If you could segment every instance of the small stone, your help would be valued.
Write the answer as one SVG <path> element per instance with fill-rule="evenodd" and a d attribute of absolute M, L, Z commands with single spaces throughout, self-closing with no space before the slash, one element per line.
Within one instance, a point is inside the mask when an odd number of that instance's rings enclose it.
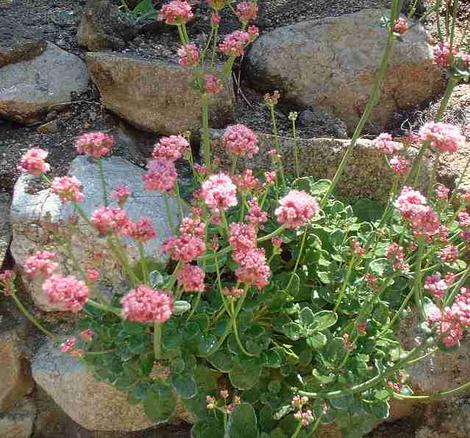
<path fill-rule="evenodd" d="M 42 134 L 47 134 L 54 133 L 58 132 L 59 128 L 57 120 L 53 120 L 51 121 L 41 125 L 37 128 L 37 131 Z"/>

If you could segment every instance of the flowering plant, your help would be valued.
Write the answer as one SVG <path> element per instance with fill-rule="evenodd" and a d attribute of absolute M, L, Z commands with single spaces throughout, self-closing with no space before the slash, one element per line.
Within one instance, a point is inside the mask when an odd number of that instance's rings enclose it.
<path fill-rule="evenodd" d="M 375 140 L 395 176 L 388 204 L 384 207 L 365 199 L 351 206 L 331 196 L 366 121 L 360 123 L 333 181 L 291 176 L 285 172 L 278 146 L 270 153 L 274 169 L 261 174 L 249 169 L 239 172 L 236 159 L 260 153 L 256 133 L 243 124 L 226 127 L 222 142 L 233 159 L 229 170 L 211 158 L 207 111 L 208 95 L 223 84 L 214 72 L 201 83 L 204 54 L 189 42 L 184 24 L 193 17 L 189 3 L 175 0 L 164 6 L 160 15 L 168 24 L 177 26 L 183 45 L 179 52 L 181 65 L 192 67 L 202 95 L 204 166 L 195 162 L 188 140 L 180 134 L 161 138 L 155 147 L 142 182 L 145 189 L 176 197 L 179 208 L 178 224 L 170 212 L 167 219 L 174 234 L 160 248 L 168 260 L 163 266 L 145 256 L 142 245 L 158 235 L 150 217 L 132 221 L 125 211 L 130 191 L 126 186 L 114 187 L 110 195 L 104 181 L 102 160 L 113 148 L 113 138 L 103 133 L 84 133 L 76 142 L 76 151 L 95 161 L 103 181 L 103 204 L 88 218 L 79 205 L 84 197 L 79 179 L 67 176 L 48 179 L 47 152 L 37 148 L 29 150 L 18 165 L 21 170 L 44 179 L 62 202 L 72 204 L 79 219 L 105 238 L 124 275 L 124 286 L 110 298 L 104 294 L 99 271 L 75 264 L 73 273 L 61 272 L 55 253 L 44 250 L 32 255 L 25 263 L 25 275 L 45 279 L 42 287 L 50 302 L 72 312 L 86 311 L 79 323 L 78 335 L 61 344 L 62 351 L 81 358 L 99 377 L 127 393 L 131 403 L 141 403 L 149 418 L 156 423 L 168 422 L 182 404 L 194 422 L 192 437 L 298 438 L 312 436 L 320 423 L 336 423 L 346 437 L 361 437 L 389 413 L 389 400 L 413 398 L 405 367 L 439 350 L 457 349 L 470 323 L 469 253 L 470 245 L 470 192 L 458 192 L 461 179 L 453 191 L 435 182 L 435 165 L 426 195 L 418 187 L 426 151 L 455 153 L 465 140 L 457 127 L 439 122 L 457 77 L 452 75 L 437 121 L 425 124 L 413 138 L 413 144 L 419 151 L 414 158 L 385 132 Z M 229 57 L 227 72 L 256 32 L 247 24 L 256 14 L 256 3 L 240 2 L 235 9 L 244 27 L 223 39 L 218 48 Z M 400 321 L 410 309 L 418 314 L 422 342 L 407 352 L 397 335 Z M 191 164 L 195 186 L 189 200 L 181 198 L 175 162 L 185 159 Z M 16 295 L 13 271 L 6 271 L 0 277 L 4 290 L 42 331 L 54 336 L 29 314 Z M 407 30 L 407 19 L 398 16 L 398 2 L 394 1 L 389 24 L 389 45 Z M 213 9 L 211 40 L 216 41 L 221 10 L 228 1 L 207 1 Z M 377 97 L 390 52 L 388 45 L 372 94 L 372 101 Z M 139 249 L 137 261 L 126 252 L 126 238 L 135 242 Z M 266 96 L 266 102 L 273 115 L 279 95 Z M 469 388 L 469 383 L 436 395 L 447 396 Z M 64 246 L 71 261 L 76 261 L 71 246 Z"/>

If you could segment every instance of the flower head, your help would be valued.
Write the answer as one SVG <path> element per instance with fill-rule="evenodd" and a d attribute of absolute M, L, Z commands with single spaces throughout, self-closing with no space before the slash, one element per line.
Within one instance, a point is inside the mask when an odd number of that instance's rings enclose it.
<path fill-rule="evenodd" d="M 162 290 L 155 290 L 145 285 L 139 285 L 123 297 L 121 301 L 123 308 L 123 314 L 126 319 L 133 322 L 150 323 L 154 322 L 163 323 L 167 321 L 171 316 L 173 309 L 173 303 L 170 295 Z"/>
<path fill-rule="evenodd" d="M 397 144 L 393 141 L 393 137 L 390 134 L 386 133 L 381 133 L 374 141 L 374 145 L 384 153 L 387 154 L 392 154 L 397 151 Z"/>
<path fill-rule="evenodd" d="M 223 210 L 227 210 L 228 208 L 236 206 L 238 202 L 237 199 L 236 187 L 229 176 L 223 173 L 219 173 L 211 176 L 202 184 L 202 190 L 201 194 L 207 206 L 214 211 Z"/>
<path fill-rule="evenodd" d="M 194 43 L 190 43 L 180 47 L 177 52 L 179 57 L 179 65 L 186 67 L 190 67 L 196 65 L 199 61 L 199 56 L 200 56 L 198 47 Z"/>
<path fill-rule="evenodd" d="M 254 198 L 248 201 L 249 208 L 247 216 L 246 215 L 245 220 L 254 226 L 261 229 L 268 219 L 268 214 L 264 211 L 263 211 L 256 198 Z"/>
<path fill-rule="evenodd" d="M 435 298 L 439 299 L 443 298 L 448 288 L 448 284 L 445 280 L 440 277 L 442 276 L 438 273 L 425 277 L 424 289 L 429 291 Z"/>
<path fill-rule="evenodd" d="M 130 222 L 125 226 L 123 231 L 125 235 L 140 243 L 144 243 L 148 241 L 156 238 L 157 234 L 155 228 L 151 219 L 146 217 L 142 217 L 136 222 Z"/>
<path fill-rule="evenodd" d="M 250 33 L 245 31 L 237 30 L 225 36 L 223 40 L 219 45 L 219 50 L 223 53 L 228 56 L 239 57 L 243 55 L 245 47 L 252 41 L 253 37 Z"/>
<path fill-rule="evenodd" d="M 177 177 L 177 171 L 174 162 L 165 158 L 158 158 L 150 161 L 147 166 L 149 171 L 143 175 L 144 186 L 147 191 L 157 191 L 164 193 L 172 192 L 174 188 Z"/>
<path fill-rule="evenodd" d="M 64 310 L 73 312 L 77 312 L 81 310 L 88 300 L 89 296 L 89 292 L 88 288 L 84 282 L 71 275 L 69 276 L 52 275 L 43 283 L 42 288 L 47 297 L 50 304 L 59 305 Z"/>
<path fill-rule="evenodd" d="M 162 248 L 161 246 L 162 251 L 168 253 L 173 260 L 185 263 L 189 263 L 204 254 L 206 247 L 203 239 L 189 235 L 182 235 L 178 237 L 171 237 L 163 243 Z"/>
<path fill-rule="evenodd" d="M 81 190 L 82 184 L 76 177 L 72 176 L 55 177 L 52 182 L 51 187 L 52 192 L 58 195 L 62 202 L 78 202 L 83 200 L 84 196 Z"/>
<path fill-rule="evenodd" d="M 51 275 L 58 267 L 58 263 L 56 261 L 56 254 L 52 252 L 48 251 L 38 251 L 33 255 L 29 257 L 25 260 L 24 267 L 25 272 L 31 277 L 39 277 L 37 276 L 47 277 Z"/>
<path fill-rule="evenodd" d="M 182 288 L 184 292 L 203 292 L 205 287 L 204 282 L 205 273 L 199 266 L 187 264 L 178 272 L 177 277 L 178 283 Z"/>
<path fill-rule="evenodd" d="M 100 233 L 104 233 L 113 232 L 119 234 L 123 234 L 130 225 L 130 220 L 125 210 L 119 207 L 105 207 L 103 206 L 96 209 L 91 216 L 90 221 Z"/>
<path fill-rule="evenodd" d="M 244 253 L 256 247 L 257 234 L 254 226 L 241 223 L 231 223 L 229 227 L 229 242 L 232 247 L 234 252 L 239 252 Z"/>
<path fill-rule="evenodd" d="M 191 5 L 187 1 L 177 0 L 173 0 L 167 4 L 163 5 L 159 15 L 159 20 L 164 20 L 166 24 L 173 25 L 181 25 L 186 23 L 192 19 L 194 15 L 191 9 Z"/>
<path fill-rule="evenodd" d="M 223 145 L 231 154 L 238 156 L 245 156 L 252 158 L 257 153 L 259 149 L 257 145 L 257 135 L 250 129 L 241 123 L 236 125 L 231 125 L 226 128 L 223 138 Z"/>
<path fill-rule="evenodd" d="M 204 78 L 204 88 L 206 92 L 206 93 L 211 94 L 217 95 L 221 93 L 224 88 L 224 86 L 222 80 L 220 79 L 215 75 L 211 74 L 207 74 Z"/>
<path fill-rule="evenodd" d="M 447 187 L 441 184 L 438 184 L 435 190 L 436 197 L 441 200 L 447 200 L 449 195 L 450 189 Z"/>
<path fill-rule="evenodd" d="M 303 191 L 292 190 L 283 198 L 279 202 L 279 206 L 275 211 L 278 222 L 288 228 L 298 228 L 306 224 L 313 216 L 319 212 L 319 205 L 315 198 L 314 198 Z"/>
<path fill-rule="evenodd" d="M 124 184 L 120 184 L 111 192 L 110 196 L 112 200 L 113 199 L 117 201 L 120 206 L 123 206 L 127 200 L 131 193 L 129 188 L 125 185 Z"/>
<path fill-rule="evenodd" d="M 92 329 L 86 329 L 82 331 L 81 331 L 79 335 L 82 340 L 86 342 L 90 342 L 92 339 L 94 334 Z"/>
<path fill-rule="evenodd" d="M 162 137 L 155 146 L 152 153 L 152 157 L 154 160 L 165 159 L 171 161 L 175 161 L 183 157 L 185 151 L 189 149 L 190 146 L 188 140 L 184 137 L 180 135 L 173 135 L 166 137 Z"/>
<path fill-rule="evenodd" d="M 396 155 L 391 158 L 389 162 L 391 170 L 397 175 L 401 176 L 407 173 L 410 168 L 410 161 L 404 157 L 402 156 Z"/>
<path fill-rule="evenodd" d="M 238 280 L 243 283 L 254 286 L 259 290 L 260 290 L 269 284 L 270 270 L 266 260 L 264 248 L 254 248 L 244 253 L 237 253 L 241 256 L 237 260 L 239 267 L 236 271 L 235 274 Z"/>
<path fill-rule="evenodd" d="M 444 42 L 439 42 L 433 49 L 433 53 L 434 61 L 437 65 L 444 68 L 449 68 L 451 61 L 451 59 L 457 55 L 457 50 L 454 46 L 451 51 L 450 45 L 448 42 L 442 43 Z"/>
<path fill-rule="evenodd" d="M 443 262 L 451 263 L 456 261 L 458 259 L 459 255 L 459 250 L 457 246 L 453 245 L 448 245 L 439 251 L 438 256 Z"/>
<path fill-rule="evenodd" d="M 442 152 L 454 153 L 465 144 L 465 138 L 461 133 L 459 128 L 455 125 L 437 122 L 428 122 L 420 128 L 419 133 L 420 139 L 422 142 L 429 141 L 434 148 Z"/>
<path fill-rule="evenodd" d="M 393 25 L 392 29 L 395 34 L 402 35 L 408 31 L 409 27 L 407 18 L 403 16 L 400 16 L 395 22 Z"/>
<path fill-rule="evenodd" d="M 258 7 L 255 2 L 243 1 L 236 6 L 236 14 L 240 19 L 243 22 L 248 22 L 256 19 L 258 10 Z"/>
<path fill-rule="evenodd" d="M 32 148 L 27 151 L 21 158 L 19 163 L 17 167 L 21 172 L 31 174 L 35 176 L 39 176 L 46 173 L 50 171 L 50 165 L 47 163 L 45 161 L 48 155 L 48 152 L 42 149 L 38 148 Z"/>
<path fill-rule="evenodd" d="M 10 296 L 14 291 L 14 281 L 16 276 L 14 271 L 10 270 L 6 270 L 2 272 L 0 272 L 0 286 L 2 286 L 4 295 L 6 296 Z"/>
<path fill-rule="evenodd" d="M 102 132 L 88 132 L 90 133 L 85 133 L 79 136 L 75 144 L 75 148 L 79 154 L 85 154 L 94 158 L 99 158 L 104 156 L 108 154 L 112 148 L 114 144 L 114 139 L 112 136 Z"/>

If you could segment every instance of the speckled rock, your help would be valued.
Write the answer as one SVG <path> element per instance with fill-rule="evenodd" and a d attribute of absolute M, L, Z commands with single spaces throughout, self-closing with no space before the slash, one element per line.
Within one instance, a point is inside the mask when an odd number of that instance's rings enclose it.
<path fill-rule="evenodd" d="M 29 438 L 32 436 L 34 428 L 35 410 L 34 404 L 28 401 L 25 401 L 11 411 L 0 416 L 0 438 Z"/>
<path fill-rule="evenodd" d="M 0 41 L 0 67 L 10 64 L 34 58 L 43 52 L 46 47 L 46 41 L 39 39 L 28 39 L 18 36 L 9 41 Z"/>
<path fill-rule="evenodd" d="M 372 141 L 363 139 L 357 142 L 351 160 L 338 184 L 337 195 L 350 199 L 367 197 L 378 200 L 385 200 L 388 196 L 392 181 L 392 174 L 385 161 L 382 152 L 375 147 Z M 299 166 L 300 176 L 312 176 L 318 179 L 332 179 L 348 145 L 350 140 L 325 138 L 298 139 Z M 274 139 L 272 135 L 257 133 L 260 151 L 251 159 L 239 159 L 239 166 L 242 170 L 245 167 L 256 169 L 271 169 L 271 159 L 267 152 L 274 147 Z M 281 152 L 286 173 L 291 175 L 295 173 L 294 142 L 291 138 L 280 137 Z M 213 129 L 212 134 L 214 141 L 214 153 L 221 158 L 223 163 L 229 164 L 229 158 L 220 141 L 223 131 Z"/>
<path fill-rule="evenodd" d="M 0 69 L 0 116 L 25 124 L 35 122 L 42 119 L 49 110 L 62 107 L 71 100 L 71 93 L 80 93 L 86 90 L 89 78 L 85 63 L 78 57 L 63 50 L 49 42 L 46 48 L 40 55 L 29 60 L 7 65 Z"/>
<path fill-rule="evenodd" d="M 0 193 L 0 268 L 3 263 L 10 243 L 11 235 L 11 229 L 9 219 L 9 212 L 10 208 L 11 198 L 10 194 L 6 193 Z"/>
<path fill-rule="evenodd" d="M 88 430 L 101 431 L 116 431 L 129 432 L 143 430 L 153 426 L 140 406 L 128 404 L 125 393 L 120 392 L 113 387 L 105 383 L 97 381 L 89 370 L 77 359 L 61 353 L 56 345 L 48 341 L 38 352 L 32 360 L 32 373 L 35 381 L 74 421 Z"/>
<path fill-rule="evenodd" d="M 387 40 L 387 31 L 379 25 L 384 11 L 377 9 L 367 9 L 356 13 L 336 17 L 305 21 L 276 29 L 261 35 L 254 43 L 247 58 L 247 74 L 252 83 L 261 90 L 280 89 L 283 98 L 302 106 L 314 105 L 332 113 L 344 120 L 350 130 L 354 128 L 367 102 L 371 86 Z M 385 125 L 394 112 L 414 107 L 436 96 L 443 86 L 442 72 L 432 61 L 432 49 L 427 40 L 427 33 L 421 25 L 416 25 L 400 39 L 396 41 L 390 66 L 386 76 L 381 98 L 372 115 L 370 129 L 379 130 Z"/>
<path fill-rule="evenodd" d="M 105 239 L 101 238 L 81 218 L 77 227 L 69 223 L 69 219 L 74 216 L 71 206 L 63 206 L 58 198 L 47 189 L 31 192 L 29 187 L 34 178 L 24 175 L 19 178 L 15 186 L 11 211 L 11 221 L 13 232 L 11 251 L 17 265 L 21 270 L 27 257 L 36 251 L 45 249 L 61 252 L 54 241 L 51 229 L 58 228 L 65 233 L 73 232 L 72 246 L 75 257 L 84 268 L 98 267 L 103 276 L 103 280 L 109 280 L 115 285 L 122 277 L 121 269 L 112 257 Z M 144 190 L 142 177 L 145 171 L 119 157 L 112 157 L 104 160 L 104 171 L 106 183 L 109 191 L 116 187 L 119 183 L 126 183 L 132 193 L 125 208 L 130 217 L 135 220 L 144 215 L 152 219 L 157 230 L 157 238 L 144 244 L 145 255 L 164 261 L 159 250 L 160 244 L 170 235 L 170 229 L 162 195 L 156 192 L 149 193 Z M 103 196 L 97 166 L 84 156 L 79 156 L 71 163 L 69 174 L 75 176 L 82 182 L 85 199 L 80 206 L 88 217 L 99 206 L 103 205 Z M 35 304 L 43 310 L 50 311 L 62 310 L 61 308 L 49 304 L 37 280 L 31 281 L 24 275 L 25 285 L 32 295 Z M 60 256 L 60 267 L 63 272 L 77 272 L 68 256 Z M 136 257 L 138 252 L 134 243 L 126 241 L 131 257 Z M 177 222 L 175 201 L 170 198 L 170 206 L 175 214 L 174 222 Z"/>
<path fill-rule="evenodd" d="M 190 70 L 181 67 L 177 64 L 160 60 L 150 61 L 112 53 L 97 52 L 87 54 L 87 64 L 93 81 L 99 89 L 104 106 L 138 127 L 148 131 L 157 132 L 163 135 L 180 133 L 186 131 L 198 132 L 201 126 L 201 119 L 200 96 L 192 87 L 192 75 Z M 213 127 L 223 127 L 233 116 L 234 99 L 231 80 L 226 83 L 223 93 L 212 99 L 210 106 L 210 122 Z"/>

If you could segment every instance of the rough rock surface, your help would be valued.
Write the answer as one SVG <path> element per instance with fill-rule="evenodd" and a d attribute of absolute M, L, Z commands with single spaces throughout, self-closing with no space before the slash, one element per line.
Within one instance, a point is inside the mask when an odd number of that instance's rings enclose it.
<path fill-rule="evenodd" d="M 16 183 L 12 202 L 11 217 L 13 236 L 11 251 L 18 267 L 22 268 L 26 258 L 36 251 L 47 249 L 60 252 L 53 240 L 50 229 L 52 225 L 59 226 L 62 232 L 67 233 L 74 226 L 67 223 L 73 212 L 70 206 L 63 206 L 56 195 L 47 190 L 41 190 L 31 193 L 29 186 L 33 179 L 23 174 Z M 117 156 L 104 160 L 104 171 L 106 183 L 109 191 L 116 187 L 119 183 L 125 183 L 132 193 L 127 202 L 125 208 L 131 218 L 135 220 L 143 216 L 151 217 L 157 230 L 157 238 L 144 245 L 145 254 L 161 260 L 162 255 L 158 252 L 160 245 L 170 234 L 166 211 L 162 194 L 146 192 L 143 187 L 142 176 L 145 171 Z M 112 280 L 114 285 L 121 276 L 121 269 L 109 254 L 109 249 L 104 239 L 98 237 L 95 231 L 91 230 L 89 226 L 80 220 L 78 229 L 74 233 L 72 244 L 75 257 L 85 268 L 92 267 L 89 263 L 97 264 L 104 279 Z M 97 166 L 84 156 L 79 156 L 72 162 L 69 173 L 75 176 L 82 182 L 85 199 L 80 205 L 88 217 L 99 206 L 103 204 L 102 191 Z M 25 284 L 31 293 L 36 305 L 47 311 L 62 310 L 49 304 L 37 281 L 30 281 L 25 277 Z M 75 272 L 69 257 L 63 256 L 60 261 L 61 270 L 65 272 Z M 130 253 L 136 256 L 137 250 L 134 244 L 128 241 Z M 176 216 L 176 202 L 170 199 L 170 205 Z"/>
<path fill-rule="evenodd" d="M 28 330 L 28 326 L 23 318 L 13 312 L 9 303 L 2 303 L 0 310 L 0 413 L 6 412 L 15 405 L 15 403 L 27 394 L 32 390 L 33 385 L 24 349 L 25 345 L 24 339 Z M 0 437 L 4 437 L 0 431 Z"/>
<path fill-rule="evenodd" d="M 87 4 L 84 10 L 77 34 L 78 44 L 86 48 L 91 51 L 96 51 L 108 49 L 116 50 L 125 47 L 125 42 L 135 36 L 136 30 L 127 19 L 125 15 L 120 13 L 116 3 L 106 0 L 88 0 Z"/>
<path fill-rule="evenodd" d="M 28 401 L 27 400 L 13 410 L 0 416 L 0 436 L 3 438 L 29 438 L 32 436 L 34 428 L 35 410 L 34 404 Z"/>
<path fill-rule="evenodd" d="M 375 147 L 371 140 L 358 140 L 351 159 L 337 188 L 338 195 L 350 199 L 366 197 L 383 201 L 388 197 L 392 181 L 392 174 L 385 161 L 382 152 Z M 315 138 L 311 139 L 298 139 L 299 176 L 312 176 L 318 179 L 332 179 L 348 145 L 350 140 L 323 138 Z M 268 153 L 274 146 L 274 136 L 267 134 L 257 133 L 260 152 L 251 159 L 239 159 L 239 165 L 241 169 L 245 167 L 256 169 L 263 169 L 268 170 L 272 168 L 271 159 Z M 280 148 L 286 173 L 291 175 L 295 174 L 295 148 L 293 138 L 280 137 Z M 223 131 L 213 129 L 212 134 L 214 140 L 214 153 L 220 157 L 223 163 L 229 164 L 229 158 L 220 141 Z"/>
<path fill-rule="evenodd" d="M 9 219 L 9 211 L 10 207 L 11 197 L 8 193 L 0 193 L 0 267 L 2 266 L 10 243 L 11 235 L 11 229 Z"/>
<path fill-rule="evenodd" d="M 46 343 L 38 352 L 32 360 L 32 373 L 34 379 L 74 421 L 89 430 L 102 431 L 137 431 L 149 428 L 153 425 L 145 415 L 141 407 L 129 404 L 124 393 L 120 392 L 113 387 L 105 383 L 97 381 L 89 370 L 77 359 L 61 353 L 55 344 Z"/>
<path fill-rule="evenodd" d="M 192 87 L 192 76 L 189 69 L 185 69 L 176 64 L 158 60 L 153 61 L 143 60 L 116 54 L 98 52 L 87 54 L 87 63 L 93 81 L 99 89 L 104 106 L 118 115 L 140 128 L 162 134 L 175 134 L 190 130 L 197 133 L 201 126 L 200 96 Z M 231 83 L 227 82 L 223 92 L 210 103 L 210 122 L 213 127 L 223 127 L 232 117 L 234 99 Z"/>
<path fill-rule="evenodd" d="M 267 90 L 279 89 L 285 99 L 303 106 L 314 105 L 331 112 L 344 120 L 350 130 L 355 126 L 367 102 L 369 93 L 387 38 L 386 30 L 380 26 L 383 10 L 368 9 L 356 13 L 343 16 L 303 22 L 279 28 L 264 34 L 254 43 L 248 55 L 247 70 L 249 79 L 260 89 Z M 384 85 L 381 99 L 375 109 L 371 120 L 372 128 L 381 129 L 395 112 L 421 104 L 432 98 L 441 90 L 443 83 L 441 70 L 432 63 L 432 50 L 427 41 L 427 34 L 422 26 L 417 25 L 395 42 L 394 52 Z"/>
<path fill-rule="evenodd" d="M 10 64 L 31 59 L 37 56 L 45 50 L 46 46 L 46 41 L 39 39 L 28 39 L 19 37 L 15 37 L 12 41 L 0 41 L 0 67 Z"/>
<path fill-rule="evenodd" d="M 86 90 L 89 78 L 85 63 L 78 57 L 63 50 L 48 42 L 46 49 L 38 56 L 30 60 L 7 65 L 0 69 L 0 116 L 22 123 L 26 124 L 41 120 L 47 111 L 61 108 L 71 100 L 71 93 L 80 93 Z"/>

